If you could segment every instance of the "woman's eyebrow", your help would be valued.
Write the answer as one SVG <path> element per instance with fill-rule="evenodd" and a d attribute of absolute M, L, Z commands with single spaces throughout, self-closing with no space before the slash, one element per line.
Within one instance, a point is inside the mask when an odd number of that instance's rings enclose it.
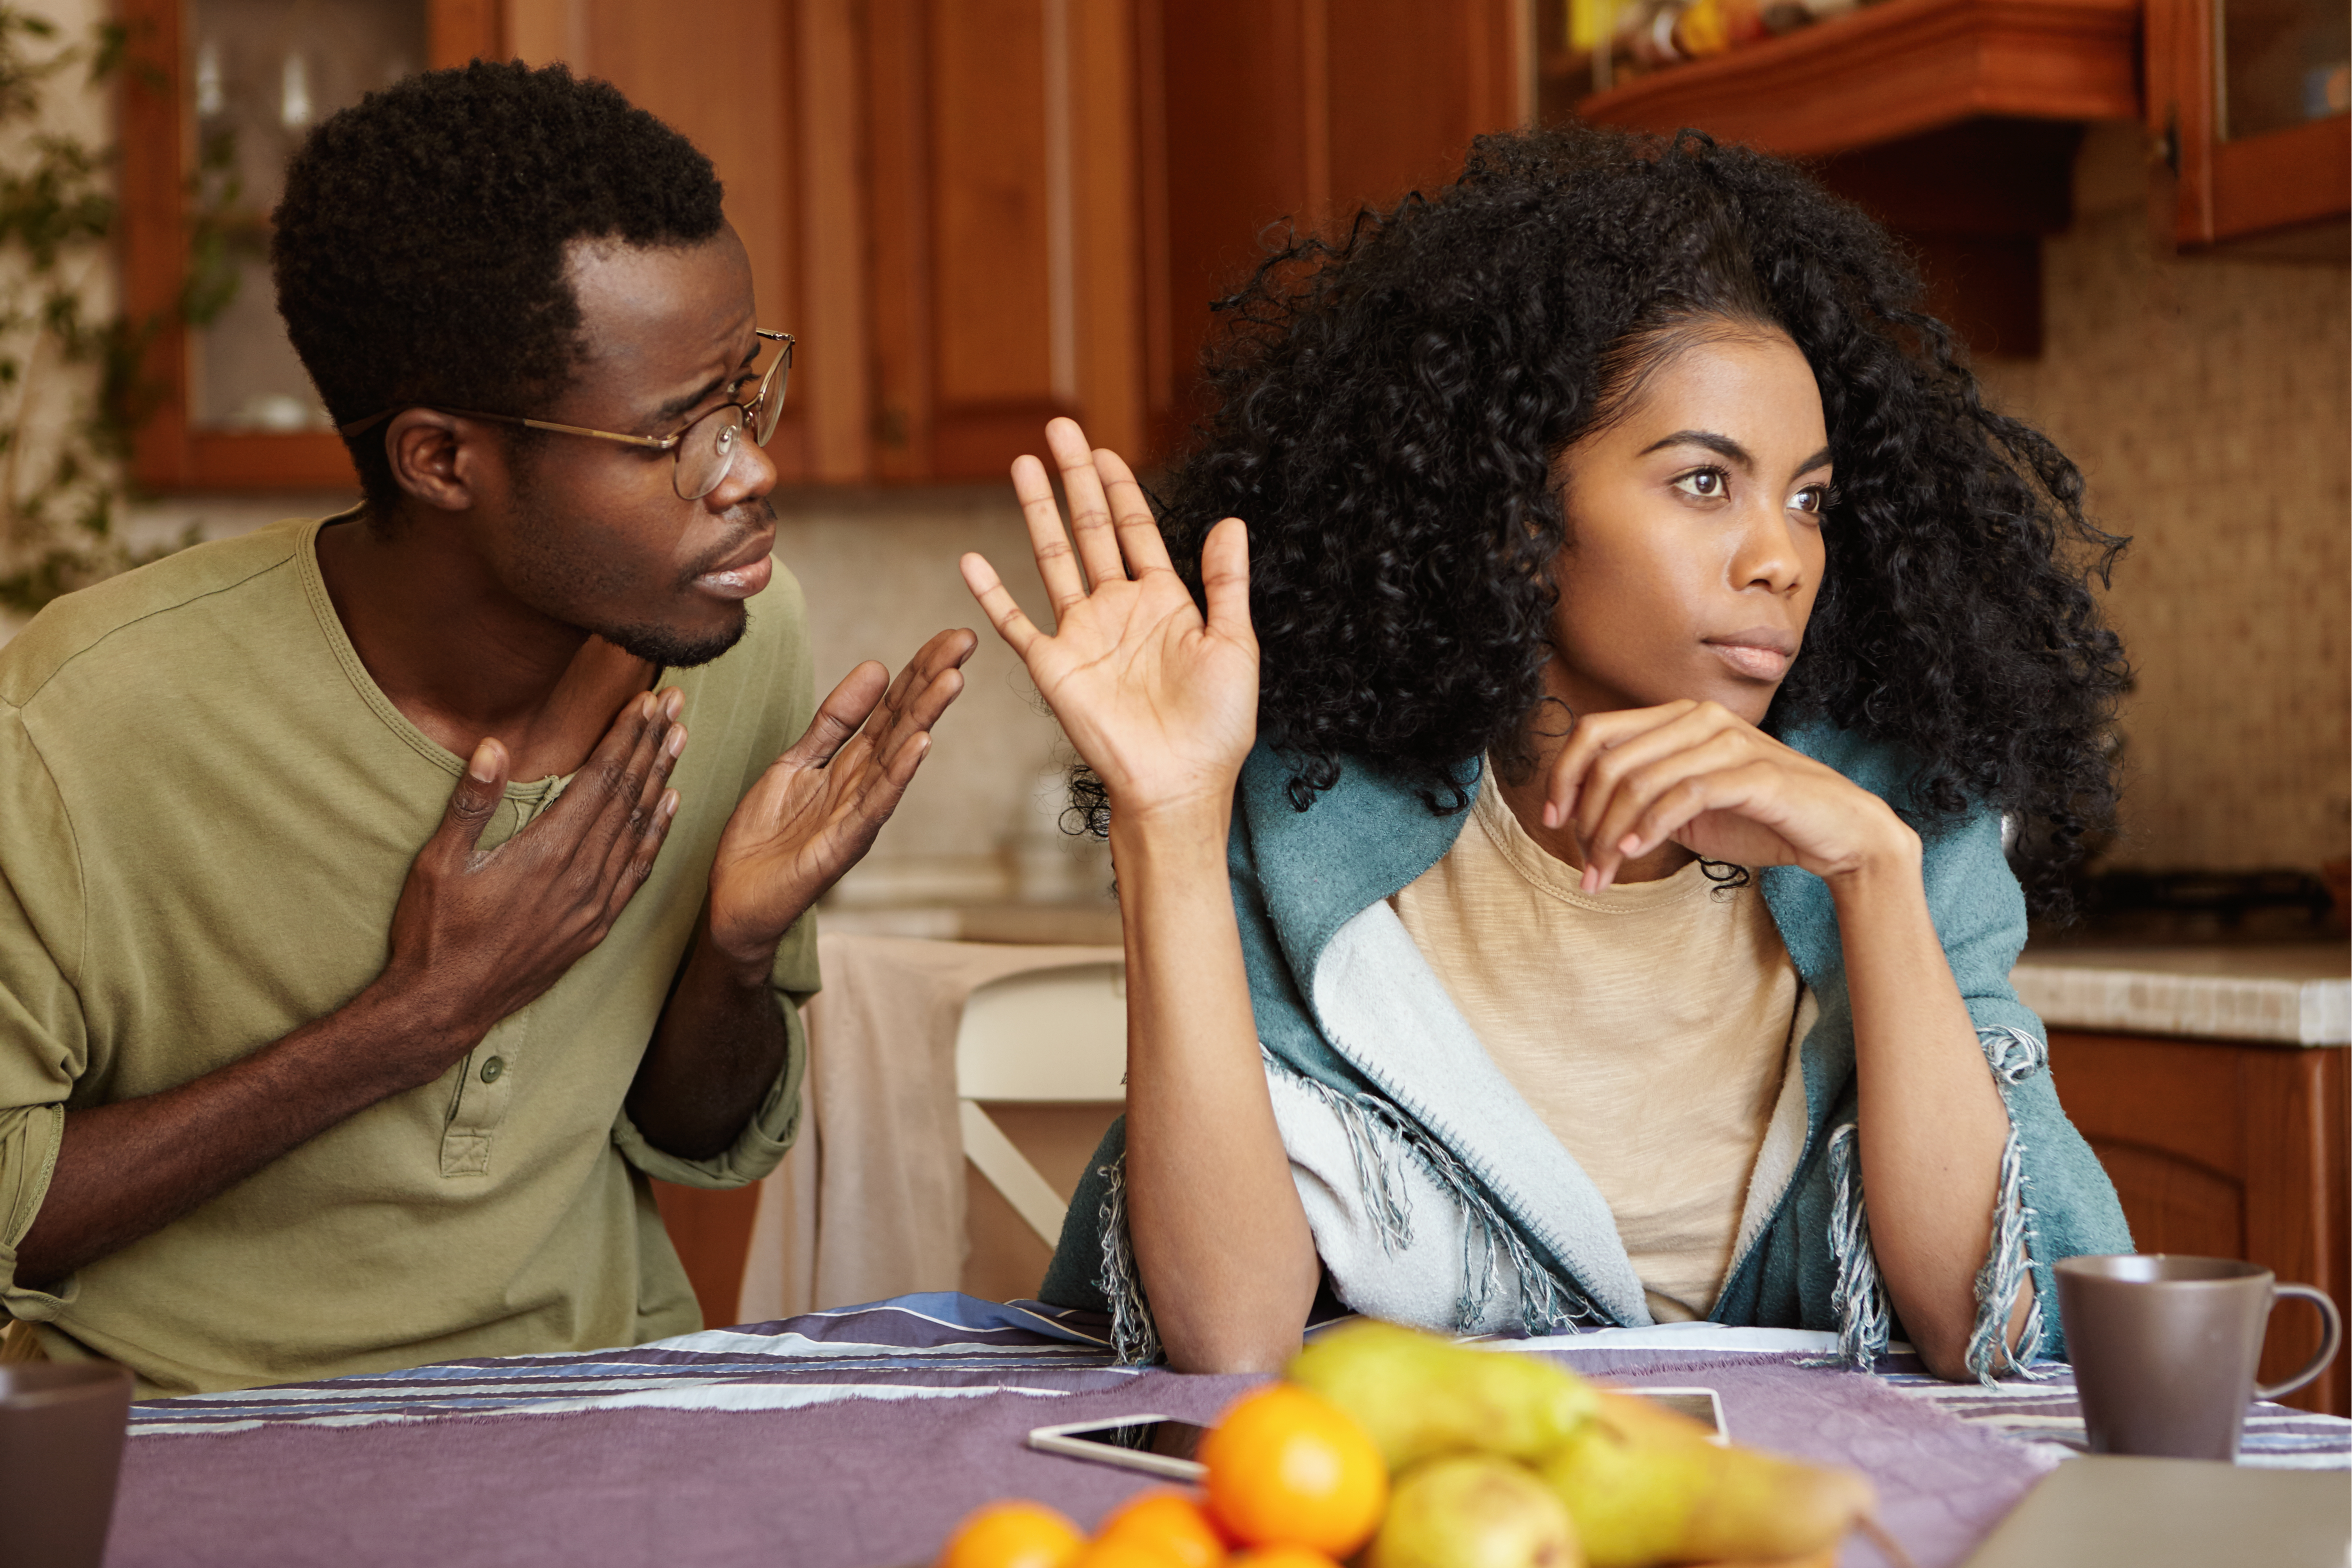
<path fill-rule="evenodd" d="M 1694 445 L 1714 452 L 1745 469 L 1753 470 L 1754 459 L 1745 447 L 1727 437 L 1708 431 L 1685 430 L 1675 433 L 1654 443 L 1638 455 L 1643 456 L 1675 446 Z"/>
<path fill-rule="evenodd" d="M 1832 449 L 1826 446 L 1797 467 L 1795 473 L 1801 475 L 1831 465 L 1832 458 Z"/>

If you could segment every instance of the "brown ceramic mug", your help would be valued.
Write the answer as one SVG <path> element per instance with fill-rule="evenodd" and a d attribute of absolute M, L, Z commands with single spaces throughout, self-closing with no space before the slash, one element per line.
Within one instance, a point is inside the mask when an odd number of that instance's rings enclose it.
<path fill-rule="evenodd" d="M 2054 1265 L 2063 1324 L 2091 1452 L 2235 1461 L 2245 1409 L 2251 1399 L 2273 1399 L 2301 1388 L 2323 1373 L 2337 1351 L 2342 1328 L 2336 1307 L 2323 1292 L 2304 1284 L 2277 1285 L 2270 1270 L 2239 1260 L 2177 1255 L 2074 1256 Z M 2310 1300 L 2325 1315 L 2322 1348 L 2298 1373 L 2281 1384 L 2259 1386 L 2254 1380 L 2273 1306 L 2287 1296 Z"/>
<path fill-rule="evenodd" d="M 54 1568 L 98 1568 L 103 1556 L 126 1432 L 133 1379 L 126 1369 L 103 1362 L 0 1364 L 0 1560 Z"/>

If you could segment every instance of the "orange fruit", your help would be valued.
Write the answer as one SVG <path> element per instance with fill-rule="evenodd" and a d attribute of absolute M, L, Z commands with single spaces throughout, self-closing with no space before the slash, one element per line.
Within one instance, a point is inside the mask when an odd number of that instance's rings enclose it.
<path fill-rule="evenodd" d="M 1215 1568 L 1226 1559 L 1225 1543 L 1201 1505 L 1189 1497 L 1173 1491 L 1153 1491 L 1141 1494 L 1115 1510 L 1097 1530 L 1097 1541 L 1129 1540 L 1151 1546 L 1186 1568 Z"/>
<path fill-rule="evenodd" d="M 1066 1568 L 1086 1542 L 1074 1521 L 1054 1509 L 1025 1500 L 1010 1500 L 986 1505 L 966 1517 L 942 1550 L 935 1568 Z"/>
<path fill-rule="evenodd" d="M 1377 1529 L 1387 1500 L 1386 1468 L 1372 1440 L 1351 1416 L 1321 1395 L 1293 1384 L 1276 1384 L 1246 1394 L 1231 1407 L 1201 1445 L 1198 1457 L 1206 1466 L 1207 1512 L 1230 1538 L 1250 1546 L 1296 1545 L 1343 1559 L 1354 1552 Z"/>
<path fill-rule="evenodd" d="M 1297 1545 L 1270 1545 L 1245 1550 L 1229 1560 L 1230 1568 L 1341 1568 L 1335 1560 L 1323 1552 Z"/>
<path fill-rule="evenodd" d="M 1083 1546 L 1067 1568 L 1187 1568 L 1183 1560 L 1169 1553 L 1162 1542 L 1145 1536 L 1132 1534 L 1120 1536 L 1102 1535 Z"/>

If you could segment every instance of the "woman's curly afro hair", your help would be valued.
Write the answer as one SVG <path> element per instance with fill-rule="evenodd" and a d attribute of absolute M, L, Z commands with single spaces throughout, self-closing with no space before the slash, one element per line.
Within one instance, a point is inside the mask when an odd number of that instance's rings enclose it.
<path fill-rule="evenodd" d="M 499 413 L 525 413 L 568 384 L 581 314 L 565 275 L 568 245 L 580 237 L 614 237 L 635 247 L 697 245 L 720 232 L 722 191 L 710 163 L 687 139 L 600 81 L 576 79 L 562 67 L 478 62 L 410 77 L 327 119 L 289 160 L 282 202 L 273 216 L 272 259 L 279 309 L 297 353 L 339 425 L 405 405 L 437 404 Z M 364 491 L 381 507 L 397 496 L 379 428 L 348 442 Z"/>
<path fill-rule="evenodd" d="M 1259 732 L 1293 766 L 1292 801 L 1305 810 L 1350 758 L 1370 760 L 1418 784 L 1436 809 L 1459 808 L 1465 763 L 1509 749 L 1536 701 L 1557 597 L 1550 569 L 1567 537 L 1552 467 L 1566 447 L 1621 406 L 1648 364 L 1723 323 L 1784 331 L 1811 364 L 1822 399 L 1837 479 L 1825 519 L 1827 572 L 1801 652 L 1766 721 L 1776 731 L 1816 716 L 1904 748 L 1919 764 L 1905 810 L 1927 829 L 1988 804 L 2028 822 L 2045 850 L 2036 902 L 2063 902 L 2057 873 L 2111 813 L 2116 794 L 2104 731 L 2127 669 L 2087 590 L 2124 543 L 2084 518 L 2079 471 L 2040 433 L 1986 406 L 1948 328 L 1921 310 L 1918 276 L 1884 230 L 1787 163 L 1687 132 L 1669 142 L 1573 126 L 1480 139 L 1456 184 L 1358 219 L 1342 243 L 1295 240 L 1220 309 L 1229 319 L 1206 367 L 1217 406 L 1159 498 L 1171 552 L 1193 577 L 1207 529 L 1229 514 L 1251 526 L 1251 610 L 1263 652 Z"/>

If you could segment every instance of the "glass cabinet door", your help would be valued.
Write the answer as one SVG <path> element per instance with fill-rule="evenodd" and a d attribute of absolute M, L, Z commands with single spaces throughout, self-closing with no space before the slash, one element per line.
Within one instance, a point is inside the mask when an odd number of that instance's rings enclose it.
<path fill-rule="evenodd" d="M 238 195 L 232 218 L 246 234 L 261 234 L 280 196 L 285 163 L 310 128 L 363 95 L 421 69 L 426 55 L 425 0 L 191 0 L 187 15 L 185 98 L 199 146 L 226 142 Z M 332 423 L 288 341 L 275 305 L 266 254 L 239 255 L 236 293 L 217 319 L 191 333 L 186 366 L 188 422 L 201 430 L 286 432 L 331 429 Z"/>
<path fill-rule="evenodd" d="M 2158 218 L 2185 247 L 2227 244 L 2304 260 L 2345 259 L 2352 247 L 2352 117 L 2347 114 L 2347 58 L 2352 58 L 2352 25 L 2344 0 L 2147 0 L 2145 10 L 2147 126 L 2168 177 L 2159 182 Z"/>
<path fill-rule="evenodd" d="M 2347 111 L 2347 87 L 2352 87 L 2352 12 L 2339 0 L 2216 0 L 2220 12 L 2217 69 L 2217 132 L 2221 141 L 2238 141 L 2289 128 Z"/>
<path fill-rule="evenodd" d="M 159 405 L 136 438 L 132 467 L 137 479 L 153 489 L 350 489 L 356 476 L 278 321 L 266 254 L 269 215 L 280 198 L 286 160 L 311 127 L 365 95 L 416 71 L 505 56 L 500 0 L 112 0 L 131 47 L 121 94 L 122 279 L 126 314 L 154 328 L 144 371 Z M 224 279 L 210 259 L 192 279 L 195 248 L 225 238 L 236 287 L 225 308 L 189 327 L 183 302 L 192 285 L 209 295 Z"/>

